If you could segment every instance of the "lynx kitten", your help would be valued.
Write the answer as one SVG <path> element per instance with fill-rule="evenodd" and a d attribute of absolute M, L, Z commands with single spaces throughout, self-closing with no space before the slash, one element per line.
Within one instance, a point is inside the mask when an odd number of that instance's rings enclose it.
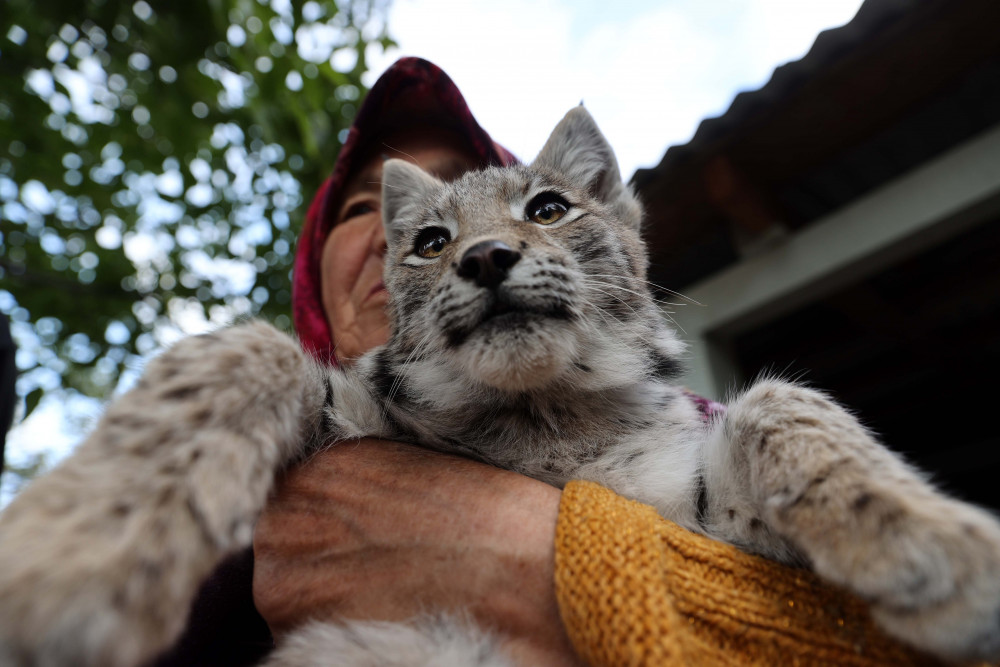
<path fill-rule="evenodd" d="M 94 432 L 64 464 L 26 489 L 0 517 L 0 665 L 143 665 L 179 635 L 198 585 L 227 554 L 247 546 L 276 471 L 325 443 L 373 435 L 464 454 L 562 486 L 570 479 L 590 479 L 656 507 L 661 514 L 689 529 L 783 562 L 801 564 L 870 601 L 874 616 L 889 634 L 950 659 L 1000 658 L 1000 526 L 993 516 L 943 495 L 867 433 L 851 415 L 818 392 L 778 380 L 762 380 L 730 403 L 724 415 L 708 421 L 676 382 L 684 347 L 662 317 L 648 291 L 639 202 L 621 181 L 613 152 L 583 107 L 568 112 L 532 165 L 485 169 L 446 185 L 406 162 L 391 160 L 384 165 L 383 205 L 388 248 L 384 281 L 391 295 L 392 339 L 345 369 L 319 369 L 309 362 L 292 339 L 259 322 L 185 340 L 152 362 L 136 387 L 111 405 Z M 454 620 L 429 618 L 409 626 L 371 623 L 313 624 L 293 634 L 267 663 L 273 665 L 509 665 L 491 635 Z"/>

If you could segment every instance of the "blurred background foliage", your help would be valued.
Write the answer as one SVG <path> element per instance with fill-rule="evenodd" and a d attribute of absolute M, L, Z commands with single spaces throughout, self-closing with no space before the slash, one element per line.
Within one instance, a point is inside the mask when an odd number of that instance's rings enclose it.
<path fill-rule="evenodd" d="M 366 53 L 392 45 L 384 24 L 389 0 L 343 0 L 339 3 L 292 0 L 201 0 L 197 2 L 88 0 L 4 0 L 0 6 L 0 310 L 8 316 L 16 345 L 22 418 L 43 400 L 71 401 L 75 396 L 105 396 L 136 373 L 142 357 L 181 335 L 258 314 L 290 330 L 290 276 L 294 245 L 307 202 L 330 170 L 363 91 Z M 18 464 L 28 475 L 38 461 Z"/>

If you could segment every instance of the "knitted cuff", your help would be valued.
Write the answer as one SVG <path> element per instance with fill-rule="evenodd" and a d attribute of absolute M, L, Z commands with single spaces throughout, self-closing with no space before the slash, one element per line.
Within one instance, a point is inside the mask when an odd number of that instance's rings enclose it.
<path fill-rule="evenodd" d="M 556 590 L 563 622 L 578 654 L 592 665 L 792 665 L 935 665 L 940 664 L 887 638 L 872 624 L 865 603 L 824 583 L 806 571 L 785 567 L 692 533 L 660 517 L 651 507 L 623 498 L 594 483 L 576 481 L 565 486 L 556 533 Z"/>
<path fill-rule="evenodd" d="M 591 665 L 681 664 L 683 653 L 677 630 L 683 622 L 667 589 L 664 576 L 668 563 L 661 545 L 660 530 L 661 519 L 652 508 L 620 497 L 591 482 L 571 482 L 563 490 L 556 532 L 556 592 L 564 624 L 577 652 Z"/>

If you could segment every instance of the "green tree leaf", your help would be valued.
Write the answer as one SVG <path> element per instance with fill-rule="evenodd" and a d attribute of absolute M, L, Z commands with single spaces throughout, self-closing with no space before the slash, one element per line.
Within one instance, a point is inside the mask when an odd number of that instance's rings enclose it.
<path fill-rule="evenodd" d="M 259 314 L 289 329 L 290 277 L 295 242 L 307 203 L 330 170 L 363 91 L 367 49 L 391 46 L 385 27 L 386 0 L 345 0 L 341 3 L 294 0 L 207 0 L 203 2 L 76 0 L 5 0 L 0 16 L 0 309 L 9 316 L 18 350 L 18 391 L 32 409 L 44 394 L 69 391 L 104 397 L 153 350 L 188 330 Z"/>

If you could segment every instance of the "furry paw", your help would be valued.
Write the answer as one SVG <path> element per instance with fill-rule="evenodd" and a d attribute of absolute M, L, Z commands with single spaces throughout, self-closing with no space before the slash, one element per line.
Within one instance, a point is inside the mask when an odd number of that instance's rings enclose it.
<path fill-rule="evenodd" d="M 767 526 L 799 549 L 820 576 L 845 587 L 871 602 L 873 616 L 888 633 L 935 655 L 954 660 L 1000 659 L 1000 523 L 987 513 L 940 493 L 900 458 L 877 442 L 849 413 L 817 391 L 769 379 L 756 385 L 731 407 L 726 419 L 739 452 L 747 457 L 755 501 Z"/>
<path fill-rule="evenodd" d="M 865 553 L 852 553 L 858 561 L 835 564 L 817 561 L 816 568 L 820 573 L 841 577 L 844 584 L 870 600 L 873 617 L 888 632 L 916 646 L 948 659 L 962 661 L 1000 659 L 1000 524 L 986 513 L 962 503 L 939 497 L 896 499 L 874 495 L 856 497 L 854 503 L 864 502 L 871 507 L 869 521 L 878 524 L 883 537 Z"/>
<path fill-rule="evenodd" d="M 307 424 L 319 419 L 323 396 L 322 386 L 309 384 L 317 377 L 294 341 L 266 324 L 255 323 L 184 340 L 150 363 L 138 385 L 111 405 L 91 436 L 59 467 L 32 483 L 0 516 L 0 665 L 75 665 L 124 667 L 146 663 L 180 633 L 198 586 L 222 558 L 251 542 L 253 523 L 271 488 L 274 472 L 298 452 Z"/>

